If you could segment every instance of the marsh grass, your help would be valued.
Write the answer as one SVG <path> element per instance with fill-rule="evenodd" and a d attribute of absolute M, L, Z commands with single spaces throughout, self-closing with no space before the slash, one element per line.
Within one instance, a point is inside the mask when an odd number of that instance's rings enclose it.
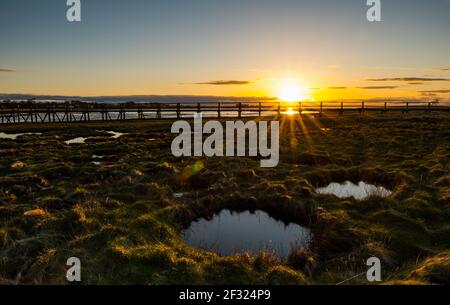
<path fill-rule="evenodd" d="M 65 124 L 1 126 L 1 133 L 37 133 L 0 141 L 0 283 L 65 283 L 66 259 L 75 255 L 82 260 L 83 283 L 102 284 L 335 284 L 355 276 L 366 270 L 365 261 L 369 256 L 379 256 L 383 263 L 383 277 L 387 283 L 411 284 L 450 283 L 449 270 L 450 228 L 449 123 L 448 114 L 423 114 L 305 118 L 301 121 L 291 118 L 281 124 L 281 162 L 276 169 L 260 169 L 258 158 L 173 158 L 170 152 L 171 135 L 169 122 L 165 121 Z M 183 242 L 180 233 L 191 221 L 224 209 L 261 209 L 282 220 L 295 222 L 311 229 L 314 236 L 309 249 L 295 249 L 287 259 L 281 260 L 268 253 L 261 253 L 254 256 L 244 253 L 223 257 L 190 247 Z M 384 198 L 373 196 L 361 200 L 316 194 L 315 188 L 333 182 L 361 181 L 384 186 L 394 191 L 391 196 Z M 63 142 L 74 138 L 98 136 L 81 145 L 68 145 Z M 112 138 L 98 130 L 111 130 L 124 133 L 120 138 Z M 355 277 L 349 284 L 367 284 L 364 277 Z M 92 155 L 103 156 L 99 165 L 92 164 Z M 191 174 L 199 161 L 202 165 L 199 170 Z"/>

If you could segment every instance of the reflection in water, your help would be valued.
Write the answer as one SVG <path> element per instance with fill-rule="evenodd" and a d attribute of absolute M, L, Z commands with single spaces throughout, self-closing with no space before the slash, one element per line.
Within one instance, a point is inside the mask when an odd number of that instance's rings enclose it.
<path fill-rule="evenodd" d="M 183 193 L 181 192 L 179 193 L 175 193 L 173 194 L 174 198 L 181 198 L 187 193 Z"/>
<path fill-rule="evenodd" d="M 92 136 L 90 137 L 78 137 L 64 142 L 69 145 L 72 144 L 84 144 L 87 139 L 96 138 L 101 138 Z M 111 131 L 97 131 L 100 132 L 105 132 L 109 134 L 110 134 L 110 138 L 115 139 L 117 139 L 125 134 L 123 133 Z"/>
<path fill-rule="evenodd" d="M 345 181 L 347 182 L 341 184 L 337 183 L 331 183 L 326 187 L 316 189 L 316 192 L 320 194 L 331 194 L 336 196 L 340 198 L 346 198 L 353 197 L 358 200 L 364 199 L 370 196 L 386 197 L 392 194 L 391 191 L 381 186 L 377 186 L 366 183 L 362 181 L 357 185 L 349 181 Z"/>
<path fill-rule="evenodd" d="M 111 138 L 116 139 L 126 134 L 118 132 L 110 131 L 106 131 L 107 133 L 111 134 Z"/>
<path fill-rule="evenodd" d="M 92 164 L 99 166 L 103 163 L 101 161 L 97 161 L 103 159 L 104 157 L 105 156 L 97 155 L 94 154 L 94 156 L 93 154 L 91 158 L 95 161 L 92 161 Z"/>
<path fill-rule="evenodd" d="M 23 133 L 11 134 L 7 134 L 3 132 L 0 132 L 0 139 L 10 139 L 15 140 L 19 137 L 26 135 L 42 135 L 42 133 Z"/>
<path fill-rule="evenodd" d="M 229 210 L 222 210 L 219 214 L 215 215 L 211 220 L 201 219 L 192 223 L 190 227 L 182 233 L 183 238 L 189 245 L 207 250 L 216 252 L 221 255 L 226 255 L 243 252 L 249 252 L 253 254 L 257 254 L 261 251 L 268 251 L 273 252 L 278 256 L 282 258 L 287 256 L 293 247 L 302 247 L 306 248 L 309 244 L 311 239 L 311 234 L 310 230 L 293 223 L 286 225 L 282 222 L 276 220 L 263 211 L 258 210 L 253 213 L 248 211 L 242 212 L 232 212 Z"/>
<path fill-rule="evenodd" d="M 93 137 L 77 137 L 79 138 L 75 138 L 70 140 L 65 141 L 65 143 L 69 145 L 72 144 L 84 144 L 87 139 L 91 138 Z"/>

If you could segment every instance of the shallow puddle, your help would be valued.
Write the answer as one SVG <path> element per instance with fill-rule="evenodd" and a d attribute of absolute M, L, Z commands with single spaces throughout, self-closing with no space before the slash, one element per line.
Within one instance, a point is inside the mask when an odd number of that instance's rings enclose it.
<path fill-rule="evenodd" d="M 78 137 L 64 142 L 69 145 L 72 144 L 84 144 L 87 139 L 94 138 L 101 138 L 101 136 L 93 136 L 89 137 Z M 101 130 L 97 132 L 105 132 L 109 134 L 110 134 L 109 138 L 116 139 L 126 134 L 118 132 L 110 131 L 101 131 Z"/>
<path fill-rule="evenodd" d="M 229 210 L 223 210 L 209 220 L 204 218 L 193 222 L 189 228 L 182 232 L 182 237 L 189 245 L 206 250 L 215 252 L 221 255 L 227 255 L 236 253 L 247 252 L 254 254 L 264 251 L 274 252 L 278 257 L 283 258 L 289 255 L 292 248 L 299 247 L 308 247 L 311 240 L 311 231 L 297 224 L 291 223 L 287 225 L 281 221 L 274 219 L 265 212 L 258 210 L 254 212 L 247 211 L 243 212 L 233 212 Z"/>
<path fill-rule="evenodd" d="M 91 138 L 93 137 L 79 137 L 69 140 L 68 140 L 64 142 L 69 145 L 72 144 L 84 144 L 87 139 Z"/>
<path fill-rule="evenodd" d="M 3 132 L 0 132 L 0 139 L 10 139 L 15 140 L 19 137 L 26 135 L 42 135 L 42 133 L 25 133 L 11 134 L 7 134 Z"/>
<path fill-rule="evenodd" d="M 358 200 L 364 199 L 370 196 L 388 197 L 393 192 L 381 186 L 377 186 L 370 184 L 366 183 L 362 181 L 357 185 L 349 181 L 344 182 L 346 183 L 331 183 L 327 186 L 322 188 L 317 188 L 316 192 L 320 194 L 331 194 L 336 196 L 340 198 L 348 198 L 353 197 Z"/>
<path fill-rule="evenodd" d="M 123 133 L 112 131 L 105 131 L 105 132 L 110 134 L 111 136 L 111 138 L 116 139 L 126 134 L 124 133 Z"/>
<path fill-rule="evenodd" d="M 99 166 L 103 163 L 102 162 L 98 160 L 101 160 L 105 157 L 101 155 L 97 155 L 93 154 L 91 158 L 92 159 L 91 163 L 97 166 Z"/>

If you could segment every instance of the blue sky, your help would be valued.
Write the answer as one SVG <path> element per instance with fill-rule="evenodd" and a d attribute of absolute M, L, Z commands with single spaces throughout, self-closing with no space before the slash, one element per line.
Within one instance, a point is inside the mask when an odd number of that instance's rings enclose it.
<path fill-rule="evenodd" d="M 365 81 L 370 78 L 433 77 L 448 78 L 450 73 L 444 69 L 450 67 L 450 0 L 382 0 L 382 23 L 367 23 L 365 0 L 317 0 L 313 1 L 287 0 L 173 0 L 155 1 L 133 0 L 82 0 L 82 23 L 67 23 L 65 0 L 2 0 L 0 4 L 0 69 L 16 72 L 0 72 L 0 93 L 13 93 L 88 95 L 150 94 L 273 95 L 281 79 L 298 79 L 308 88 L 347 87 L 338 94 L 349 97 L 359 94 L 370 97 L 381 94 L 380 90 L 357 92 L 354 88 L 378 85 Z M 397 82 L 382 83 L 396 88 L 395 95 L 417 95 L 419 91 L 443 90 L 450 88 L 447 81 L 431 82 L 415 86 Z M 220 80 L 246 80 L 250 85 L 222 86 L 204 84 Z M 337 94 L 324 90 L 321 95 Z M 392 89 L 382 94 L 395 94 Z"/>

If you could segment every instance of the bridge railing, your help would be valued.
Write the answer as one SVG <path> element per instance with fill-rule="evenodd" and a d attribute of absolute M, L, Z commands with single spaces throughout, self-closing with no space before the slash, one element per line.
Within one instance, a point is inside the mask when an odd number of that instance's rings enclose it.
<path fill-rule="evenodd" d="M 162 119 L 177 119 L 193 117 L 195 113 L 201 113 L 206 117 L 226 118 L 261 117 L 287 115 L 319 115 L 336 113 L 341 116 L 345 113 L 356 112 L 360 114 L 367 112 L 374 112 L 385 113 L 389 111 L 398 111 L 402 113 L 407 113 L 413 111 L 450 111 L 450 107 L 441 105 L 431 102 L 412 103 L 408 102 L 322 102 L 318 101 L 310 102 L 299 102 L 291 103 L 274 101 L 276 102 L 229 102 L 207 103 L 135 103 L 131 102 L 119 104 L 89 103 L 76 102 L 68 103 L 10 102 L 0 102 L 0 124 L 27 123 L 71 122 L 90 121 L 131 120 Z"/>

